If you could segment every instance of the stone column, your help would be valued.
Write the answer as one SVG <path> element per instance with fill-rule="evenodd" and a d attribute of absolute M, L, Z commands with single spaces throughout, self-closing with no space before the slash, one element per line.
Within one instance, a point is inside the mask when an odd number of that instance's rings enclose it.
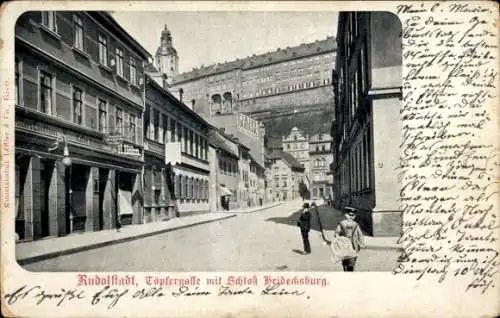
<path fill-rule="evenodd" d="M 42 230 L 41 227 L 41 218 L 40 183 L 40 158 L 32 157 L 29 159 L 27 173 L 24 184 L 22 185 L 23 189 L 25 227 L 25 231 L 24 235 L 25 239 L 37 239 L 41 237 Z"/>
<path fill-rule="evenodd" d="M 117 196 L 116 171 L 110 169 L 108 172 L 104 193 L 103 211 L 104 229 L 113 229 L 116 223 L 117 201 Z"/>
<path fill-rule="evenodd" d="M 66 166 L 63 165 L 61 161 L 57 160 L 54 163 L 49 186 L 49 236 L 65 236 L 71 229 L 67 229 L 66 218 L 66 214 L 68 213 L 67 206 L 67 197 L 66 180 L 67 178 L 66 173 L 68 172 Z"/>
<path fill-rule="evenodd" d="M 94 189 L 95 183 L 99 182 L 99 167 L 89 167 L 89 174 L 87 180 L 85 195 L 86 207 L 86 214 L 85 231 L 95 231 L 99 230 L 99 193 L 98 188 Z"/>

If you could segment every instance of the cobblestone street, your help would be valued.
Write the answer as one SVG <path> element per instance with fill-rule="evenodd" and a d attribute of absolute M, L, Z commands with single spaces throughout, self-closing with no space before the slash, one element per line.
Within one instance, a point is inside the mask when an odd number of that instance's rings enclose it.
<path fill-rule="evenodd" d="M 27 270 L 38 271 L 208 271 L 340 271 L 341 265 L 332 263 L 328 247 L 323 242 L 315 213 L 313 213 L 312 228 L 310 235 L 312 250 L 311 255 L 301 255 L 302 243 L 299 230 L 296 225 L 301 201 L 291 201 L 279 206 L 253 213 L 243 213 L 233 218 L 169 232 L 135 240 L 28 264 L 24 266 Z M 367 249 L 360 252 L 358 263 L 359 270 L 374 270 L 387 271 L 393 268 L 399 253 L 395 250 L 373 250 Z M 320 215 L 334 213 L 329 207 L 320 207 Z"/>

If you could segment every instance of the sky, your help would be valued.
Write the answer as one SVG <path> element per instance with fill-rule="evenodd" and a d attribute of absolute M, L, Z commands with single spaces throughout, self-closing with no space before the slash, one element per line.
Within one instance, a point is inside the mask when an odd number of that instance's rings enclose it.
<path fill-rule="evenodd" d="M 263 53 L 277 49 L 323 39 L 329 36 L 336 36 L 338 12 L 289 12 L 223 11 L 211 12 L 191 11 L 147 12 L 113 11 L 113 16 L 127 32 L 154 56 L 159 45 L 161 32 L 166 24 L 172 34 L 173 44 L 179 56 L 179 72 L 186 72 L 195 67 L 205 66 Z"/>

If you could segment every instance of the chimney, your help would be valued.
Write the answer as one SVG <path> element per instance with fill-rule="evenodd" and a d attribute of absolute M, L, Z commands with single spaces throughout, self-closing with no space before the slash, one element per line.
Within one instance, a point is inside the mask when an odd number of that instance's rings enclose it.
<path fill-rule="evenodd" d="M 182 88 L 180 88 L 179 91 L 179 99 L 181 103 L 183 99 L 183 95 L 184 93 Z"/>

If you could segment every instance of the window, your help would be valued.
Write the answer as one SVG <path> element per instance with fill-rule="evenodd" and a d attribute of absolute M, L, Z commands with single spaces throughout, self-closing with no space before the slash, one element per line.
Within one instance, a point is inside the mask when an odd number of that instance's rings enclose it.
<path fill-rule="evenodd" d="M 198 158 L 199 156 L 199 138 L 198 134 L 195 134 L 195 157 Z"/>
<path fill-rule="evenodd" d="M 177 142 L 181 143 L 182 141 L 182 126 L 179 121 L 178 123 L 177 121 Z"/>
<path fill-rule="evenodd" d="M 16 58 L 15 61 L 15 101 L 17 105 L 18 105 L 22 104 L 21 99 L 22 101 L 21 95 L 22 97 L 21 84 L 21 64 L 20 60 Z"/>
<path fill-rule="evenodd" d="M 176 175 L 175 178 L 175 185 L 174 189 L 175 195 L 178 199 L 181 195 L 180 196 L 181 190 L 181 177 L 180 175 Z"/>
<path fill-rule="evenodd" d="M 189 154 L 191 155 L 193 154 L 194 138 L 193 132 L 191 129 L 189 132 Z"/>
<path fill-rule="evenodd" d="M 158 141 L 159 141 L 159 116 L 160 118 L 159 110 L 155 109 L 154 108 L 153 113 L 154 133 L 153 140 Z"/>
<path fill-rule="evenodd" d="M 99 132 L 104 133 L 106 132 L 106 126 L 107 108 L 106 101 L 102 100 L 103 99 L 98 99 L 99 113 Z"/>
<path fill-rule="evenodd" d="M 129 66 L 130 70 L 130 83 L 133 85 L 137 85 L 137 78 L 136 63 L 135 59 L 132 57 L 130 57 L 130 62 Z"/>
<path fill-rule="evenodd" d="M 134 143 L 136 143 L 136 116 L 132 114 L 129 114 L 129 132 L 130 140 Z"/>
<path fill-rule="evenodd" d="M 168 143 L 168 128 L 167 130 L 168 124 L 168 117 L 164 114 L 162 114 L 162 118 L 163 132 L 163 137 L 161 142 Z"/>
<path fill-rule="evenodd" d="M 55 12 L 51 11 L 42 11 L 41 16 L 42 14 L 42 25 L 54 32 L 57 32 L 56 17 Z"/>
<path fill-rule="evenodd" d="M 82 124 L 82 92 L 83 91 L 78 88 L 73 88 L 73 122 L 77 124 Z"/>
<path fill-rule="evenodd" d="M 40 111 L 41 111 L 45 113 L 50 114 L 52 113 L 53 101 L 52 76 L 51 75 L 45 72 L 41 71 L 40 74 Z"/>
<path fill-rule="evenodd" d="M 173 119 L 171 119 L 170 122 L 170 141 L 172 142 L 176 142 L 176 121 Z"/>
<path fill-rule="evenodd" d="M 84 40 L 83 29 L 83 22 L 81 17 L 75 14 L 74 16 L 73 14 L 74 32 L 74 47 L 75 47 L 81 50 L 84 50 L 84 45 L 83 38 Z"/>
<path fill-rule="evenodd" d="M 116 112 L 115 127 L 117 133 L 119 134 L 123 134 L 123 110 L 116 108 Z"/>
<path fill-rule="evenodd" d="M 185 176 L 180 175 L 180 196 L 181 198 L 185 198 L 186 194 L 186 189 L 187 189 L 186 185 L 186 181 L 187 177 Z"/>
<path fill-rule="evenodd" d="M 322 147 L 322 151 L 323 151 L 327 150 L 325 149 L 325 145 L 322 145 L 321 149 Z"/>
<path fill-rule="evenodd" d="M 189 194 L 189 198 L 193 199 L 194 197 L 194 178 L 192 177 L 191 176 L 190 181 Z"/>
<path fill-rule="evenodd" d="M 98 35 L 99 49 L 99 63 L 106 66 L 108 65 L 107 46 L 107 39 L 104 35 L 100 34 Z"/>
<path fill-rule="evenodd" d="M 196 199 L 200 200 L 201 198 L 202 200 L 202 181 L 201 179 L 197 179 L 196 186 Z"/>
<path fill-rule="evenodd" d="M 188 150 L 188 128 L 186 127 L 184 127 L 184 132 L 183 136 L 184 140 L 184 152 L 187 152 Z"/>
<path fill-rule="evenodd" d="M 208 160 L 208 142 L 205 138 L 204 143 L 205 144 L 204 151 L 204 160 Z"/>
<path fill-rule="evenodd" d="M 116 48 L 116 69 L 117 75 L 121 76 L 122 77 L 124 76 L 123 67 L 123 62 L 124 58 L 123 49 L 119 48 Z"/>

